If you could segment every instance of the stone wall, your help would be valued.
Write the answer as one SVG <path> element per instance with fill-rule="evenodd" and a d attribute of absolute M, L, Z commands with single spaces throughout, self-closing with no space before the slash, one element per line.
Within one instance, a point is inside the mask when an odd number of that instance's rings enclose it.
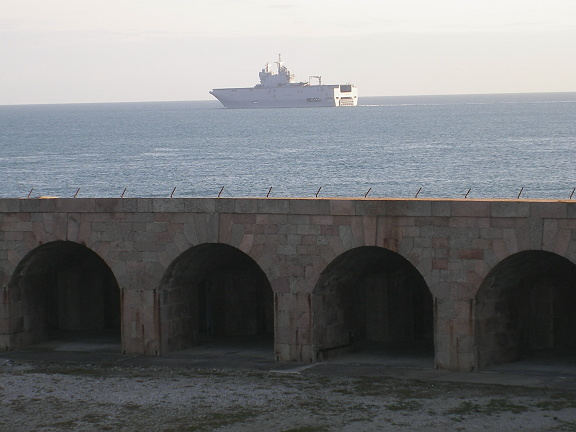
<path fill-rule="evenodd" d="M 246 255 L 263 271 L 273 295 L 274 357 L 282 361 L 315 361 L 318 357 L 318 335 L 332 324 L 329 317 L 343 312 L 338 308 L 316 315 L 320 280 L 327 275 L 333 262 L 345 254 L 351 272 L 359 268 L 358 259 L 370 246 L 406 260 L 427 286 L 432 297 L 435 364 L 439 369 L 470 370 L 507 359 L 495 353 L 515 350 L 489 314 L 498 314 L 499 295 L 485 296 L 479 291 L 509 284 L 506 273 L 493 270 L 507 258 L 524 251 L 545 251 L 567 262 L 566 281 L 558 297 L 571 298 L 573 266 L 576 261 L 576 201 L 382 199 L 182 198 L 167 199 L 153 198 L 73 198 L 67 199 L 0 199 L 0 283 L 3 293 L 0 309 L 0 349 L 17 349 L 31 342 L 31 291 L 22 280 L 33 281 L 24 262 L 29 262 L 42 245 L 57 242 L 79 244 L 95 253 L 111 271 L 120 290 L 123 352 L 156 355 L 172 349 L 168 339 L 175 337 L 177 317 L 186 316 L 168 300 L 166 279 L 180 256 L 202 244 L 225 244 Z M 369 275 L 358 274 L 356 279 L 342 284 L 353 290 L 371 283 Z M 369 322 L 383 322 L 383 315 L 371 312 Z M 344 325 L 334 339 L 344 341 L 348 332 Z M 517 263 L 511 266 L 512 272 L 526 272 L 526 267 Z M 540 269 L 546 277 L 554 266 Z M 187 343 L 180 341 L 174 347 L 184 347 Z M 381 266 L 391 262 L 384 257 Z M 384 334 L 373 328 L 369 332 Z"/>

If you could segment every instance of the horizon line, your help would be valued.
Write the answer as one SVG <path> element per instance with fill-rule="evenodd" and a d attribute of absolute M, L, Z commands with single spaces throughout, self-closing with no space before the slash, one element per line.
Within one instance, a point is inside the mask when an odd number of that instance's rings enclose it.
<path fill-rule="evenodd" d="M 187 99 L 171 100 L 167 99 L 163 100 L 142 100 L 120 101 L 105 101 L 83 102 L 43 102 L 35 103 L 31 102 L 4 104 L 0 103 L 0 107 L 19 106 L 57 105 L 80 105 L 113 104 L 125 104 L 148 103 L 162 103 L 211 102 L 220 103 L 214 99 Z M 391 98 L 414 97 L 439 97 L 462 96 L 485 96 L 508 95 L 535 95 L 558 94 L 576 94 L 576 90 L 571 91 L 546 91 L 524 92 L 505 92 L 483 93 L 457 93 L 435 94 L 416 94 L 394 95 L 366 95 L 359 98 Z"/>

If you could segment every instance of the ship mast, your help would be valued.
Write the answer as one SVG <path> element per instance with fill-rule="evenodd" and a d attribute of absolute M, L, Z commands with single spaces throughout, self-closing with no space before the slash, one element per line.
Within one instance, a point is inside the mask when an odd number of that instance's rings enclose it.
<path fill-rule="evenodd" d="M 274 63 L 276 63 L 278 67 L 278 73 L 280 73 L 282 64 L 281 55 L 279 52 L 278 57 L 278 61 Z"/>

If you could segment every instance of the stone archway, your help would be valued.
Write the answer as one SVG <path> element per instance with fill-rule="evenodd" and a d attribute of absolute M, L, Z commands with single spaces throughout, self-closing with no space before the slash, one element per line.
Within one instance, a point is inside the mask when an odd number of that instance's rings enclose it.
<path fill-rule="evenodd" d="M 393 350 L 404 349 L 433 352 L 433 299 L 425 280 L 415 267 L 407 260 L 395 252 L 379 247 L 360 247 L 346 252 L 334 259 L 322 273 L 315 287 L 313 297 L 313 315 L 314 343 L 322 359 L 374 342 Z"/>
<path fill-rule="evenodd" d="M 112 339 L 120 342 L 121 311 L 119 286 L 110 268 L 97 254 L 85 246 L 70 241 L 54 241 L 37 247 L 24 257 L 15 270 L 9 283 L 9 290 L 11 297 L 12 315 L 18 317 L 19 327 L 13 329 L 19 347 L 55 339 L 93 340 L 93 338 L 105 336 L 108 342 Z"/>
<path fill-rule="evenodd" d="M 163 353 L 189 348 L 201 342 L 239 336 L 268 336 L 270 340 L 270 350 L 272 351 L 274 325 L 273 306 L 273 292 L 267 277 L 255 261 L 245 253 L 229 245 L 217 243 L 204 243 L 191 248 L 183 253 L 170 265 L 162 279 L 160 287 L 162 341 Z"/>
<path fill-rule="evenodd" d="M 531 250 L 517 253 L 505 259 L 491 270 L 484 280 L 476 296 L 475 305 L 475 333 L 477 353 L 477 367 L 481 369 L 494 365 L 511 362 L 531 356 L 538 352 L 553 351 L 576 355 L 576 321 L 573 314 L 576 309 L 576 264 L 551 252 Z"/>

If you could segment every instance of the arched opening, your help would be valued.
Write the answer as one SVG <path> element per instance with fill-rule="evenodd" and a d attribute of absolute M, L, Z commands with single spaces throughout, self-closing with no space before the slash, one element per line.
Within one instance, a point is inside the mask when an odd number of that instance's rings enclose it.
<path fill-rule="evenodd" d="M 246 346 L 263 347 L 268 353 L 273 351 L 273 332 L 274 328 L 273 305 L 273 291 L 265 274 L 253 259 L 241 251 L 229 245 L 216 243 L 206 243 L 191 248 L 180 255 L 170 266 L 163 277 L 160 288 L 161 308 L 162 344 L 164 352 L 176 351 L 200 345 L 225 343 Z"/>
<path fill-rule="evenodd" d="M 386 356 L 411 357 L 428 365 L 433 362 L 433 298 L 422 276 L 410 262 L 395 252 L 379 247 L 361 247 L 346 252 L 330 263 L 322 273 L 315 287 L 313 299 L 314 340 L 319 354 L 324 359 L 348 351 L 362 351 L 371 353 L 382 359 Z"/>
<path fill-rule="evenodd" d="M 576 321 L 573 317 L 576 303 L 576 265 L 563 257 L 547 251 L 525 251 L 510 256 L 497 265 L 486 277 L 477 294 L 475 304 L 475 324 L 477 355 L 477 365 L 480 369 L 499 364 L 512 362 L 523 359 L 544 359 L 549 363 L 562 363 L 562 359 L 571 359 L 572 363 L 576 354 Z"/>
<path fill-rule="evenodd" d="M 14 310 L 20 310 L 20 325 L 16 332 L 19 336 L 20 346 L 52 341 L 63 343 L 73 341 L 79 350 L 92 350 L 97 344 L 100 349 L 112 349 L 120 352 L 120 328 L 121 324 L 120 291 L 112 271 L 98 255 L 85 246 L 70 241 L 54 241 L 40 246 L 28 253 L 18 265 L 9 283 L 10 292 L 17 293 Z"/>

